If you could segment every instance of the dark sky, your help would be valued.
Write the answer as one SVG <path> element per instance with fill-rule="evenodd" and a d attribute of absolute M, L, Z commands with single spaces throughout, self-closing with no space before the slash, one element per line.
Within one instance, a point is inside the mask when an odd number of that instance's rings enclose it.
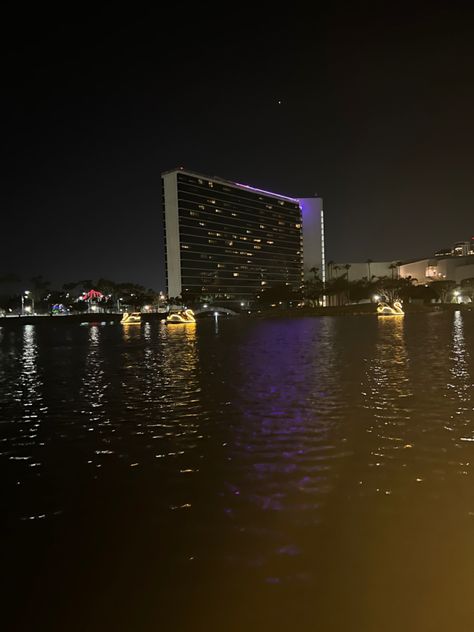
<path fill-rule="evenodd" d="M 160 172 L 179 166 L 295 196 L 322 195 L 325 204 L 328 258 L 340 261 L 387 260 L 420 257 L 474 234 L 474 26 L 472 13 L 460 5 L 435 2 L 406 11 L 394 4 L 326 3 L 313 5 L 313 16 L 297 7 L 270 16 L 239 5 L 222 5 L 219 15 L 204 5 L 191 11 L 183 7 L 166 15 L 163 7 L 136 15 L 105 10 L 89 14 L 28 13 L 5 16 L 1 46 L 3 100 L 0 276 L 13 271 L 26 279 L 40 273 L 57 284 L 71 280 L 104 277 L 137 282 L 158 289 L 163 289 Z"/>

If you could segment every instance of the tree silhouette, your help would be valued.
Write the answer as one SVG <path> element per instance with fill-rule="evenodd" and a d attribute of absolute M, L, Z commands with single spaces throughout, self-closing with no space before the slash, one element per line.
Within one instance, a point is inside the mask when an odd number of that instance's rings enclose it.
<path fill-rule="evenodd" d="M 368 273 L 367 277 L 370 281 L 371 277 L 372 279 L 371 274 L 371 268 L 370 266 L 373 261 L 373 260 L 369 258 L 366 260 Z"/>

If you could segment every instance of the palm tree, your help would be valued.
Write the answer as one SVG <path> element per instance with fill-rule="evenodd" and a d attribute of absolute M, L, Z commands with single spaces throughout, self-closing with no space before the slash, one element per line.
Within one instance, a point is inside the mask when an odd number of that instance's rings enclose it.
<path fill-rule="evenodd" d="M 348 285 L 349 283 L 349 269 L 351 268 L 351 264 L 346 264 L 342 267 L 346 270 L 347 279 Z"/>
<path fill-rule="evenodd" d="M 371 277 L 371 270 L 370 265 L 373 261 L 373 260 L 369 258 L 366 260 L 368 272 L 368 278 L 370 281 Z"/>
<path fill-rule="evenodd" d="M 335 261 L 331 260 L 327 262 L 328 272 L 328 280 L 331 280 L 332 278 L 332 274 L 334 263 L 334 262 Z"/>
<path fill-rule="evenodd" d="M 314 266 L 310 268 L 309 273 L 310 271 L 313 275 L 315 281 L 317 280 L 318 276 L 319 268 Z"/>
<path fill-rule="evenodd" d="M 391 275 L 392 281 L 394 278 L 394 270 L 398 268 L 398 267 L 397 263 L 393 262 L 389 265 L 389 269 L 391 270 Z"/>
<path fill-rule="evenodd" d="M 350 267 L 351 269 L 351 264 L 346 263 L 343 267 L 346 271 L 347 283 L 347 294 L 348 302 L 350 299 L 350 291 L 349 272 Z"/>

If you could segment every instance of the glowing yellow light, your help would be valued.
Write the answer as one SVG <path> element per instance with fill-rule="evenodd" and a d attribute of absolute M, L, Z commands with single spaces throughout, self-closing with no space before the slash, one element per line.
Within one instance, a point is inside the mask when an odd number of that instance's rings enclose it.
<path fill-rule="evenodd" d="M 195 323 L 196 321 L 194 316 L 194 312 L 190 309 L 187 309 L 183 311 L 170 314 L 167 316 L 166 321 L 167 324 L 184 324 Z"/>
<path fill-rule="evenodd" d="M 399 301 L 395 301 L 392 307 L 386 303 L 380 302 L 377 307 L 377 311 L 379 315 L 386 316 L 400 316 L 404 315 L 404 311 L 403 311 L 401 303 Z"/>
<path fill-rule="evenodd" d="M 137 324 L 141 324 L 141 314 L 138 312 L 131 312 L 133 313 L 124 312 L 124 313 L 120 322 L 125 325 Z"/>

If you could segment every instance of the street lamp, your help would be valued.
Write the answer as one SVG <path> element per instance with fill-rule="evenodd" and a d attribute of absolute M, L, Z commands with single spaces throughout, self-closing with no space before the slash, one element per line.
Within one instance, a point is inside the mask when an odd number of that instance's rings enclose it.
<path fill-rule="evenodd" d="M 29 310 L 26 311 L 33 313 L 34 313 L 34 299 L 32 294 L 31 291 L 27 290 L 26 292 L 25 290 L 25 296 L 31 300 L 31 306 Z"/>
<path fill-rule="evenodd" d="M 21 311 L 23 316 L 25 312 L 25 311 L 32 312 L 34 307 L 34 302 L 32 296 L 31 299 L 31 307 L 28 308 L 30 309 L 25 309 L 25 298 L 28 298 L 31 293 L 28 289 L 22 293 L 21 298 Z"/>

